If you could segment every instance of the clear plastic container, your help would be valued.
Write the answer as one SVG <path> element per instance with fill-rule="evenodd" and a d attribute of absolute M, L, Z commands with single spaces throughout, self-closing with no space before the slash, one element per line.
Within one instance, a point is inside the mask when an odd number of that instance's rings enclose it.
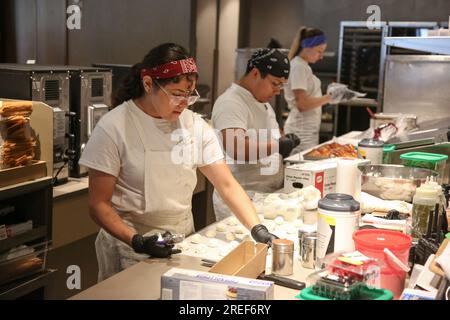
<path fill-rule="evenodd" d="M 372 258 L 367 257 L 358 252 L 328 254 L 323 260 L 324 269 L 309 275 L 308 280 L 311 285 L 311 293 L 317 296 L 329 299 L 342 300 L 356 300 L 363 299 L 361 290 L 374 289 L 379 289 L 380 270 L 380 266 L 377 260 Z"/>
<path fill-rule="evenodd" d="M 439 154 L 420 152 L 411 152 L 400 155 L 400 159 L 401 159 L 404 166 L 411 167 L 415 167 L 424 168 L 436 171 L 439 175 L 438 180 L 439 183 L 442 183 L 442 179 L 445 177 L 446 163 L 449 157 L 446 155 Z"/>
<path fill-rule="evenodd" d="M 383 159 L 382 163 L 385 164 L 392 164 L 393 159 L 392 158 L 393 153 L 396 149 L 396 146 L 392 144 L 385 144 L 383 150 Z"/>
<path fill-rule="evenodd" d="M 49 242 L 46 241 L 32 246 L 22 246 L 0 254 L 0 286 L 7 283 L 45 270 L 46 264 L 47 253 L 49 249 Z"/>

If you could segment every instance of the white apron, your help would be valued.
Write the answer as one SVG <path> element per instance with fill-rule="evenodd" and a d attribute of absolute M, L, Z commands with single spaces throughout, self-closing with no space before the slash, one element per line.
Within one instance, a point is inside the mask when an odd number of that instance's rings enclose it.
<path fill-rule="evenodd" d="M 266 193 L 271 193 L 283 187 L 284 175 L 283 161 L 279 153 L 274 153 L 264 160 L 264 165 L 259 160 L 257 164 L 236 164 L 237 166 L 241 166 L 238 171 L 231 170 L 234 177 L 247 193 L 247 194 L 251 199 L 255 192 Z M 213 205 L 216 218 L 216 221 L 220 221 L 232 215 L 232 213 L 228 207 L 224 202 L 216 190 L 214 190 L 213 197 Z M 275 174 L 269 175 L 261 174 L 267 166 L 274 162 L 278 162 L 278 170 Z M 270 112 L 267 112 L 266 121 L 266 128 L 269 129 L 273 127 L 273 123 L 277 121 Z M 273 139 L 277 140 L 280 138 L 279 129 L 276 134 L 272 135 Z"/>
<path fill-rule="evenodd" d="M 194 226 L 191 208 L 192 195 L 197 182 L 196 169 L 193 162 L 185 164 L 174 164 L 171 158 L 171 152 L 159 147 L 158 134 L 158 128 L 154 126 L 154 135 L 146 137 L 140 117 L 133 108 L 129 108 L 128 112 L 137 130 L 145 151 L 145 191 L 145 210 L 143 215 L 132 212 L 119 212 L 124 222 L 141 234 L 151 234 L 168 231 L 176 233 L 190 234 L 194 232 Z M 136 254 L 131 247 L 110 235 L 105 230 L 101 229 L 96 240 L 96 250 L 99 267 L 99 282 L 138 262 L 148 258 L 148 255 Z M 193 130 L 194 119 L 185 126 L 188 132 L 180 143 L 184 143 L 187 150 L 194 151 L 195 145 Z"/>

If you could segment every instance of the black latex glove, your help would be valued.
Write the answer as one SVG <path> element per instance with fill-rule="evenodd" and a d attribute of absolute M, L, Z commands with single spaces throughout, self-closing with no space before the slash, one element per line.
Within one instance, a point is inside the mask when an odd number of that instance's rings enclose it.
<path fill-rule="evenodd" d="M 262 224 L 258 224 L 253 227 L 251 231 L 251 234 L 255 241 L 262 243 L 269 244 L 267 245 L 271 246 L 273 240 L 279 238 L 277 236 L 269 232 L 267 228 L 263 225 Z"/>
<path fill-rule="evenodd" d="M 173 249 L 173 244 L 169 244 L 165 242 L 157 242 L 158 238 L 158 235 L 154 235 L 147 237 L 137 234 L 132 237 L 132 247 L 136 253 L 143 254 L 147 254 L 153 257 L 162 258 L 167 258 L 171 256 L 171 254 L 181 253 L 181 250 Z"/>
<path fill-rule="evenodd" d="M 282 156 L 284 158 L 288 157 L 293 149 L 301 143 L 300 138 L 294 134 L 290 133 L 291 134 L 287 134 L 279 139 L 279 152 Z"/>

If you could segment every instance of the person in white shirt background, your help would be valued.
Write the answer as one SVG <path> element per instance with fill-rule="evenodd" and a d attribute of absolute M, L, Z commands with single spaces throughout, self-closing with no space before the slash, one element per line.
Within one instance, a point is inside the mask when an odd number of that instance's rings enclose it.
<path fill-rule="evenodd" d="M 255 192 L 270 193 L 282 188 L 284 179 L 283 158 L 288 156 L 293 148 L 301 142 L 295 134 L 282 135 L 274 112 L 268 101 L 280 93 L 282 88 L 289 76 L 289 59 L 277 49 L 260 49 L 254 53 L 248 62 L 245 75 L 225 91 L 215 102 L 212 113 L 212 121 L 214 129 L 220 131 L 224 148 L 231 171 L 236 179 L 250 196 Z M 231 214 L 216 189 L 213 195 L 213 201 L 216 220 L 222 220 Z"/>
<path fill-rule="evenodd" d="M 321 82 L 318 77 L 314 75 L 310 65 L 315 63 L 321 60 L 327 47 L 327 38 L 321 30 L 314 28 L 301 27 L 298 31 L 294 38 L 289 52 L 290 66 L 290 75 L 284 91 L 284 96 L 290 110 L 289 114 L 284 126 L 285 134 L 294 133 L 301 139 L 302 143 L 293 150 L 291 154 L 295 154 L 318 145 L 322 111 L 322 106 L 329 103 L 335 104 L 339 102 L 342 97 L 337 94 L 334 96 L 322 94 L 321 86 Z"/>
<path fill-rule="evenodd" d="M 198 78 L 196 63 L 181 46 L 169 43 L 154 48 L 145 56 L 142 62 L 134 65 L 114 99 L 114 109 L 100 119 L 83 152 L 79 163 L 89 168 L 89 205 L 91 217 L 101 228 L 95 243 L 99 270 L 98 281 L 103 280 L 147 257 L 167 258 L 180 250 L 173 250 L 173 245 L 160 236 L 167 232 L 188 235 L 195 231 L 191 207 L 192 195 L 197 182 L 196 173 L 197 168 L 204 174 L 219 192 L 231 210 L 244 226 L 248 228 L 256 241 L 270 244 L 275 237 L 261 224 L 252 203 L 223 160 L 223 151 L 215 132 L 201 117 L 186 108 L 199 98 L 195 88 Z"/>

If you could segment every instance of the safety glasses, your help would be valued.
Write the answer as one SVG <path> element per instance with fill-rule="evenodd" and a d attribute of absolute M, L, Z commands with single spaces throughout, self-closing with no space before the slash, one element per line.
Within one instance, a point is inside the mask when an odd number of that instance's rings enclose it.
<path fill-rule="evenodd" d="M 154 81 L 159 88 L 168 96 L 171 104 L 174 105 L 178 105 L 184 102 L 187 102 L 187 105 L 190 106 L 196 103 L 200 97 L 200 96 L 197 90 L 195 88 L 193 94 L 189 95 L 190 96 L 175 95 L 169 92 L 162 87 L 158 82 L 154 80 Z"/>

